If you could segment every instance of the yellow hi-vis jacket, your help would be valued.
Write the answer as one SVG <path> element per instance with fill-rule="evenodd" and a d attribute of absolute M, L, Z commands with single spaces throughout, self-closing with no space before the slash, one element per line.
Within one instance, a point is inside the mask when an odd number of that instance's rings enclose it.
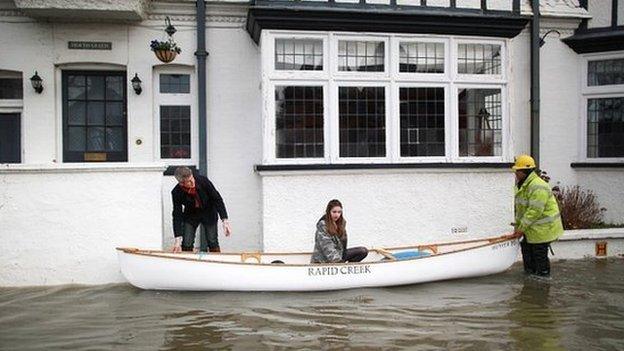
<path fill-rule="evenodd" d="M 563 234 L 563 226 L 557 202 L 549 185 L 533 171 L 524 182 L 520 188 L 516 187 L 515 202 L 515 222 L 516 230 L 524 233 L 527 241 L 532 244 L 551 242 L 554 241 Z"/>

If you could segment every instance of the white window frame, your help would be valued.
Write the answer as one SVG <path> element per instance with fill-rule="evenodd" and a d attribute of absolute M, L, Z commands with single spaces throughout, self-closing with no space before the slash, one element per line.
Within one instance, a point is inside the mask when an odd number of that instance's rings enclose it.
<path fill-rule="evenodd" d="M 451 82 L 451 64 L 449 58 L 450 56 L 451 38 L 437 38 L 427 37 L 409 36 L 397 35 L 391 39 L 392 51 L 393 53 L 397 53 L 395 62 L 392 66 L 393 70 L 392 73 L 396 81 L 413 81 L 422 82 L 429 81 L 433 83 L 446 82 Z M 440 43 L 444 45 L 444 73 L 422 73 L 400 72 L 400 43 Z"/>
<path fill-rule="evenodd" d="M 390 76 L 392 61 L 390 53 L 390 41 L 388 36 L 381 36 L 378 34 L 365 34 L 359 35 L 335 33 L 329 33 L 330 45 L 330 51 L 328 57 L 332 65 L 332 79 L 337 80 L 389 80 Z M 355 41 L 374 42 L 379 41 L 384 42 L 384 71 L 380 72 L 341 71 L 339 71 L 339 62 L 338 58 L 339 42 L 341 41 Z"/>
<path fill-rule="evenodd" d="M 287 33 L 276 34 L 262 44 L 267 44 L 267 51 L 271 54 L 267 61 L 267 65 L 264 67 L 264 71 L 269 73 L 269 79 L 284 79 L 288 80 L 307 79 L 327 79 L 329 75 L 330 70 L 328 62 L 328 39 L 327 35 L 307 33 L 297 34 L 294 32 Z M 304 40 L 322 40 L 323 54 L 323 70 L 314 71 L 298 70 L 275 70 L 275 42 L 279 39 Z"/>
<path fill-rule="evenodd" d="M 505 116 L 509 116 L 506 86 L 497 84 L 476 84 L 455 84 L 453 87 L 452 97 L 453 103 L 453 127 L 454 133 L 452 142 L 453 146 L 453 152 L 452 159 L 464 162 L 503 162 L 508 159 L 509 151 L 509 143 L 504 142 L 510 140 L 510 120 Z M 501 89 L 501 106 L 502 118 L 501 135 L 502 139 L 501 144 L 501 155 L 497 156 L 459 156 L 459 114 L 458 93 L 460 89 Z"/>
<path fill-rule="evenodd" d="M 272 118 L 264 118 L 264 149 L 266 153 L 265 160 L 267 163 L 278 164 L 299 164 L 326 163 L 330 161 L 330 152 L 329 148 L 330 142 L 329 124 L 327 111 L 329 103 L 327 98 L 329 91 L 327 82 L 319 81 L 309 81 L 301 80 L 297 81 L 287 80 L 271 81 L 267 87 L 268 98 L 265 99 L 267 111 L 272 111 Z M 323 87 L 323 112 L 324 156 L 316 158 L 277 158 L 276 151 L 276 139 L 275 98 L 275 86 L 294 86 Z"/>
<path fill-rule="evenodd" d="M 390 149 L 392 144 L 389 143 L 392 133 L 393 126 L 391 125 L 392 121 L 390 110 L 390 105 L 391 91 L 389 83 L 380 81 L 334 81 L 332 88 L 333 101 L 335 101 L 335 114 L 336 118 L 331 118 L 330 122 L 331 150 L 336 150 L 331 155 L 331 160 L 335 163 L 347 164 L 360 163 L 387 163 L 391 161 L 392 157 Z M 385 101 L 385 123 L 386 155 L 383 157 L 341 157 L 339 151 L 340 138 L 339 137 L 339 87 L 384 87 Z"/>
<path fill-rule="evenodd" d="M 597 86 L 588 86 L 588 66 L 590 61 L 597 61 L 615 59 L 624 59 L 624 51 L 619 51 L 606 54 L 602 53 L 596 54 L 587 54 L 581 56 L 581 86 L 580 101 L 581 101 L 579 114 L 580 118 L 579 125 L 579 141 L 578 159 L 582 162 L 589 163 L 620 162 L 624 161 L 624 157 L 588 157 L 588 132 L 587 127 L 588 115 L 587 111 L 589 99 L 612 98 L 617 97 L 624 98 L 624 84 L 620 84 Z"/>
<path fill-rule="evenodd" d="M 314 164 L 323 163 L 338 164 L 361 163 L 429 163 L 433 162 L 458 163 L 506 162 L 510 160 L 512 138 L 508 80 L 509 75 L 508 54 L 509 40 L 474 37 L 459 37 L 438 35 L 323 32 L 268 30 L 261 33 L 262 86 L 263 102 L 263 164 Z M 275 152 L 275 102 L 274 89 L 275 85 L 304 85 L 324 87 L 324 133 L 325 137 L 324 158 L 277 158 Z M 386 157 L 339 157 L 339 117 L 338 86 L 384 86 L 386 103 Z M 445 156 L 400 157 L 400 112 L 399 91 L 400 87 L 443 87 L 445 91 Z M 500 156 L 481 156 L 459 157 L 458 108 L 457 93 L 459 88 L 480 89 L 500 89 L 503 118 L 502 133 L 502 152 Z M 322 39 L 324 48 L 323 71 L 278 71 L 274 69 L 274 42 L 278 38 L 305 39 Z M 338 72 L 338 40 L 373 41 L 384 41 L 384 72 Z M 400 42 L 431 42 L 444 43 L 445 73 L 417 73 L 399 72 Z M 495 44 L 501 46 L 501 75 L 470 75 L 457 73 L 457 49 L 459 44 Z"/>
<path fill-rule="evenodd" d="M 154 147 L 154 157 L 156 161 L 162 161 L 168 165 L 177 166 L 192 164 L 196 166 L 199 162 L 199 141 L 198 132 L 199 130 L 196 103 L 197 99 L 197 94 L 195 88 L 196 73 L 191 67 L 155 67 L 153 71 L 154 113 L 154 129 L 153 133 Z M 160 136 L 161 132 L 160 125 L 160 106 L 190 106 L 191 158 L 161 158 L 161 143 Z M 189 93 L 160 93 L 160 74 L 171 74 L 190 75 L 189 84 Z"/>

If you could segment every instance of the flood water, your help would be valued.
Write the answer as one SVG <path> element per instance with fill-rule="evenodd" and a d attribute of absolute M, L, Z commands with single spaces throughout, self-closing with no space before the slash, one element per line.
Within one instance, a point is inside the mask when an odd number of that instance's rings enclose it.
<path fill-rule="evenodd" d="M 213 292 L 207 293 L 143 291 L 126 284 L 91 287 L 73 287 L 0 289 L 0 350 L 48 350 L 52 349 L 95 350 L 109 349 L 122 350 L 226 349 L 241 350 L 285 349 L 309 350 L 330 349 L 372 350 L 378 349 L 459 350 L 624 350 L 624 258 L 605 260 L 558 261 L 553 263 L 553 277 L 549 282 L 526 277 L 518 263 L 502 275 L 400 287 L 307 293 L 247 293 Z"/>

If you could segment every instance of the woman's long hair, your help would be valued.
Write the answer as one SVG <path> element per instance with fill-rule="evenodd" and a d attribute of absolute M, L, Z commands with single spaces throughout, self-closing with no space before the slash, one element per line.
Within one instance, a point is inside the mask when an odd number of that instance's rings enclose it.
<path fill-rule="evenodd" d="M 344 235 L 346 232 L 346 222 L 342 213 L 335 223 L 331 218 L 331 210 L 335 207 L 339 207 L 343 210 L 343 207 L 340 201 L 336 199 L 332 199 L 327 205 L 324 218 L 325 220 L 327 230 L 329 234 L 340 236 Z"/>

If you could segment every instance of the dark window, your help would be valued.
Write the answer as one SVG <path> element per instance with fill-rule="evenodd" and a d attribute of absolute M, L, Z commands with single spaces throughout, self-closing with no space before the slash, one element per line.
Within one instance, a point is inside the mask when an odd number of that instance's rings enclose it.
<path fill-rule="evenodd" d="M 65 162 L 127 161 L 127 131 L 126 108 L 126 72 L 70 71 L 63 71 L 63 146 Z"/>
<path fill-rule="evenodd" d="M 624 157 L 624 97 L 615 97 L 613 98 L 604 98 L 588 99 L 587 157 L 591 158 L 614 157 Z"/>
<path fill-rule="evenodd" d="M 160 93 L 190 93 L 190 75 L 186 74 L 160 74 Z"/>
<path fill-rule="evenodd" d="M 0 78 L 0 99 L 23 99 L 23 91 L 22 82 L 21 78 Z"/>
<path fill-rule="evenodd" d="M 354 71 L 377 72 L 383 72 L 384 70 L 385 53 L 384 49 L 385 43 L 381 41 L 344 41 L 340 40 L 338 47 L 338 65 L 339 71 Z"/>
<path fill-rule="evenodd" d="M 13 114 L 0 114 L 0 163 L 20 163 L 21 161 L 20 115 L 12 113 Z"/>
<path fill-rule="evenodd" d="M 589 61 L 588 66 L 588 86 L 596 86 L 611 85 L 624 84 L 624 58 L 620 59 L 604 60 L 593 61 Z"/>
<path fill-rule="evenodd" d="M 160 106 L 160 132 L 161 158 L 171 159 L 178 158 L 191 158 L 191 129 L 190 106 L 183 106 L 175 105 L 173 106 Z"/>
<path fill-rule="evenodd" d="M 339 87 L 339 151 L 340 157 L 386 157 L 385 112 L 385 91 L 384 87 Z"/>
<path fill-rule="evenodd" d="M 445 105 L 444 88 L 400 88 L 400 152 L 402 157 L 427 156 L 445 156 Z"/>
<path fill-rule="evenodd" d="M 323 44 L 322 40 L 306 39 L 275 39 L 275 70 L 295 70 L 300 71 L 319 70 L 323 70 Z"/>
<path fill-rule="evenodd" d="M 459 156 L 498 156 L 502 155 L 502 114 L 501 89 L 459 89 L 458 95 L 459 123 Z"/>
<path fill-rule="evenodd" d="M 323 88 L 316 86 L 275 86 L 276 146 L 276 158 L 318 158 L 324 156 L 324 131 L 323 120 L 324 116 L 323 101 Z"/>
<path fill-rule="evenodd" d="M 444 73 L 444 43 L 415 42 L 400 42 L 399 72 L 420 73 Z"/>
<path fill-rule="evenodd" d="M 463 74 L 481 74 L 496 75 L 501 74 L 501 45 L 485 44 L 458 44 L 458 56 L 457 60 L 458 64 L 458 73 Z"/>

